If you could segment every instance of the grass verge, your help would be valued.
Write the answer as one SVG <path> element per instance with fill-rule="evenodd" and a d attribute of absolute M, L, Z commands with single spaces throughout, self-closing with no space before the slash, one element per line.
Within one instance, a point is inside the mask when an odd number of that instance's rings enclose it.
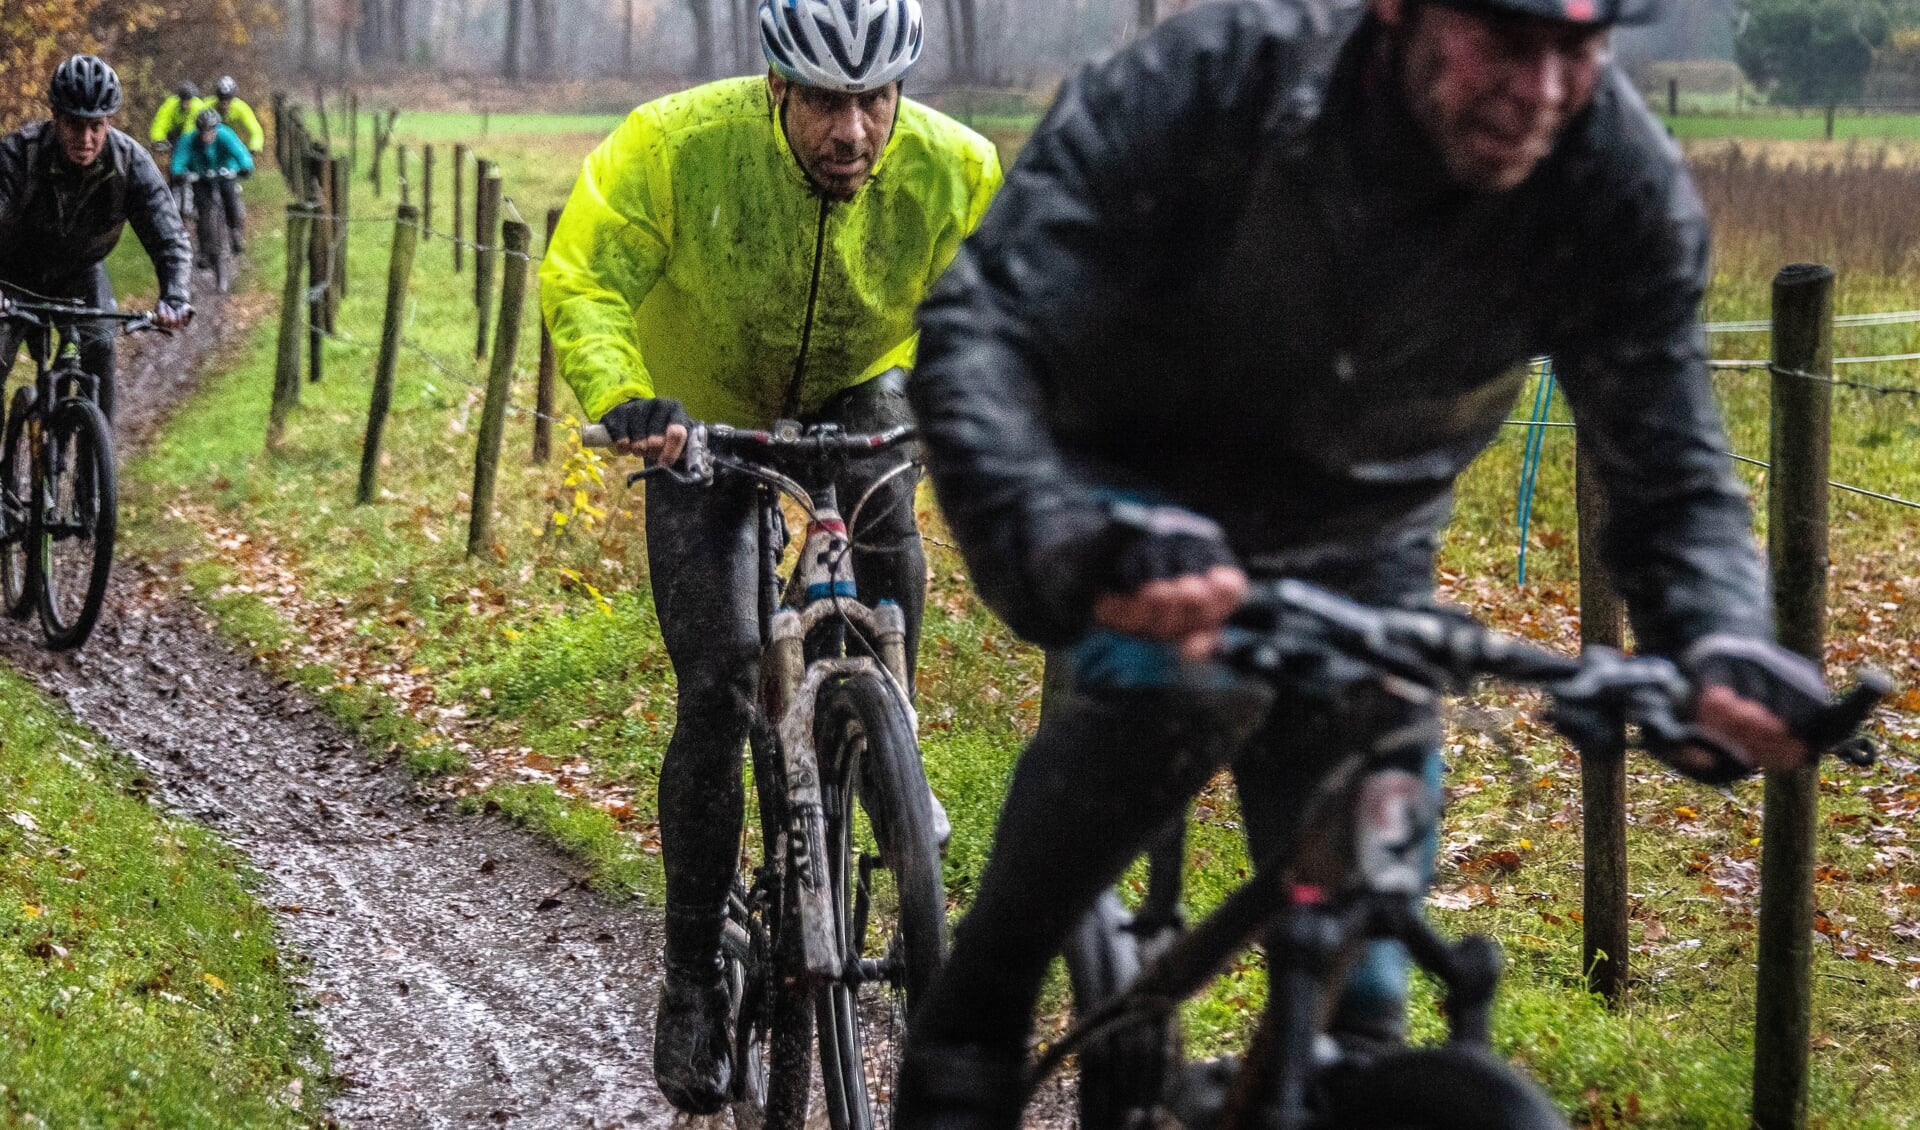
<path fill-rule="evenodd" d="M 193 824 L 159 815 L 142 800 L 150 784 L 11 673 L 0 673 L 0 1125 L 63 1128 L 130 1126 L 289 1127 L 312 1125 L 319 1115 L 325 1056 L 276 948 L 272 915 L 252 896 L 253 879 L 236 853 Z"/>

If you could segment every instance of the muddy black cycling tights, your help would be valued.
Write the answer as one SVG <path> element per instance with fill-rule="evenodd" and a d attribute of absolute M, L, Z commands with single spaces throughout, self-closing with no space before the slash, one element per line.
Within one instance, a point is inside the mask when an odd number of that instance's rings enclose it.
<path fill-rule="evenodd" d="M 111 420 L 113 411 L 113 392 L 118 326 L 110 322 L 86 322 L 75 328 L 75 336 L 83 369 L 99 381 L 99 405 Z M 31 289 L 35 296 L 71 300 L 106 309 L 116 309 L 114 294 L 104 264 L 97 265 L 62 279 L 29 281 L 21 284 Z M 16 329 L 11 323 L 0 323 L 0 379 L 16 358 L 19 342 Z M 14 281 L 0 278 L 0 283 Z"/>
<path fill-rule="evenodd" d="M 757 542 L 754 483 L 724 474 L 710 486 L 685 486 L 658 478 L 647 485 L 645 524 L 652 592 L 665 644 L 678 681 L 678 715 L 661 771 L 658 810 L 667 887 L 666 955 L 669 968 L 708 966 L 717 956 L 726 896 L 736 868 L 743 817 L 742 756 L 758 682 Z M 916 476 L 909 472 L 885 485 L 867 504 L 856 532 L 855 577 L 862 601 L 894 600 L 907 615 L 909 656 L 915 655 L 924 601 L 925 565 L 912 506 Z M 904 398 L 861 385 L 864 394 L 831 405 L 821 414 L 856 431 L 876 430 L 905 420 Z M 884 457 L 851 469 L 835 486 L 846 517 L 877 475 L 898 461 Z"/>
<path fill-rule="evenodd" d="M 1140 678 L 1142 665 L 1121 653 L 1155 646 L 1128 640 L 1109 647 L 1099 677 L 1118 675 L 1118 685 L 1092 686 L 1085 662 L 1074 664 L 1083 684 L 1048 706 L 1041 727 L 1018 762 L 974 904 L 957 927 L 951 958 L 913 1019 L 909 1049 L 921 1077 L 939 1077 L 943 1053 L 952 1048 L 989 1063 L 1016 1060 L 1023 1052 L 1037 998 L 1050 962 L 1101 892 L 1112 887 L 1154 834 L 1177 815 L 1222 767 L 1231 767 L 1252 859 L 1263 860 L 1293 839 L 1314 786 L 1347 752 L 1381 745 L 1401 751 L 1411 769 L 1423 769 L 1437 791 L 1439 727 L 1431 709 L 1384 698 L 1352 705 L 1340 719 L 1330 718 L 1325 709 L 1288 699 L 1273 705 L 1273 691 L 1208 666 L 1173 671 L 1165 678 Z M 1398 943 L 1378 943 L 1356 969 L 1341 1000 L 1336 1029 L 1379 1038 L 1394 1036 L 1403 1023 L 1407 960 Z M 1431 868 L 1431 836 L 1415 849 Z M 1085 642 L 1071 654 L 1084 660 Z"/>

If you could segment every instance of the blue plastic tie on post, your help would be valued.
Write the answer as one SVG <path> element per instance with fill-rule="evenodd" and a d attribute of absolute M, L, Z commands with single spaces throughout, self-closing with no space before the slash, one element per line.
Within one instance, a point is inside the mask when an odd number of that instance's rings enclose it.
<path fill-rule="evenodd" d="M 1538 475 L 1547 428 L 1543 426 L 1550 414 L 1555 381 L 1551 358 L 1541 358 L 1539 378 L 1528 430 L 1517 507 L 1517 520 L 1519 527 L 1518 584 L 1523 587 L 1526 583 L 1528 537 Z"/>

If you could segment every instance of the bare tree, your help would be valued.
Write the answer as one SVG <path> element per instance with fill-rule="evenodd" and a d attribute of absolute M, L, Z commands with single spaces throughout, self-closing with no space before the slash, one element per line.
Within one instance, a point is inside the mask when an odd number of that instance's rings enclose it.
<path fill-rule="evenodd" d="M 302 0 L 300 15 L 302 31 L 300 65 L 302 73 L 310 74 L 315 71 L 318 51 L 315 6 L 317 0 Z"/>
<path fill-rule="evenodd" d="M 714 22 L 709 0 L 688 0 L 689 11 L 693 21 L 694 43 L 693 73 L 699 77 L 710 77 L 715 70 Z"/>
<path fill-rule="evenodd" d="M 390 57 L 397 63 L 405 65 L 411 61 L 407 31 L 408 27 L 409 0 L 391 0 L 390 39 Z"/>
<path fill-rule="evenodd" d="M 518 80 L 521 76 L 522 0 L 506 0 L 506 20 L 501 73 L 507 80 Z"/>
<path fill-rule="evenodd" d="M 1156 0 L 1138 0 L 1137 15 L 1138 34 L 1144 36 L 1151 32 L 1157 23 L 1157 7 Z"/>
<path fill-rule="evenodd" d="M 532 28 L 532 51 L 531 72 L 535 77 L 550 78 L 554 76 L 556 64 L 556 16 L 554 0 L 531 0 Z"/>

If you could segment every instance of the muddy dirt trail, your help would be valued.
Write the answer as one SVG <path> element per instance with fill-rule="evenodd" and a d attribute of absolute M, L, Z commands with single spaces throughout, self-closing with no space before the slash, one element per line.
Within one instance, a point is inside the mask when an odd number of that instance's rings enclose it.
<path fill-rule="evenodd" d="M 40 649 L 34 624 L 0 622 L 0 655 L 69 704 L 75 715 L 139 763 L 160 804 L 208 825 L 247 853 L 260 869 L 286 944 L 307 963 L 303 983 L 317 1002 L 341 1087 L 330 1112 L 347 1127 L 666 1127 L 671 1115 L 651 1084 L 649 1044 L 656 981 L 648 966 L 658 947 L 656 920 L 644 907 L 610 907 L 582 887 L 576 867 L 499 820 L 455 818 L 419 796 L 402 773 L 383 766 L 304 697 L 273 680 L 218 639 L 202 614 L 172 593 L 158 571 L 125 561 L 117 569 L 103 621 L 82 653 L 54 656 Z M 194 375 L 248 317 L 225 318 L 218 302 L 205 304 L 191 332 L 122 352 L 119 435 L 123 451 L 143 442 L 195 383 Z"/>

